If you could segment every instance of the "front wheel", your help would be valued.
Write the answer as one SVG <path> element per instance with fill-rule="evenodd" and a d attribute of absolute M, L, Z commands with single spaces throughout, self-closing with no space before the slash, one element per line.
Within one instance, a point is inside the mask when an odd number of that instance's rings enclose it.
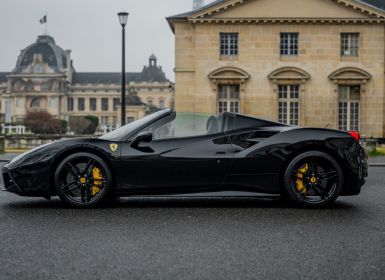
<path fill-rule="evenodd" d="M 290 162 L 286 169 L 284 176 L 284 188 L 289 198 L 298 205 L 303 207 L 316 208 L 323 207 L 329 205 L 336 200 L 341 192 L 343 185 L 343 172 L 337 161 L 332 157 L 324 152 L 314 151 L 310 151 L 299 155 Z"/>
<path fill-rule="evenodd" d="M 111 172 L 107 164 L 99 157 L 93 154 L 87 153 L 76 153 L 65 158 L 56 168 L 54 180 L 56 191 L 62 201 L 71 206 L 83 208 L 91 207 L 99 205 L 107 199 L 112 191 L 112 179 Z"/>

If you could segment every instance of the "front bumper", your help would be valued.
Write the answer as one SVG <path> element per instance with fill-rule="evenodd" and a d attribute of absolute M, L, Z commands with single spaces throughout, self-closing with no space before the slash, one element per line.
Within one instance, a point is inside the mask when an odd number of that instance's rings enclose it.
<path fill-rule="evenodd" d="M 48 197 L 52 196 L 50 189 L 50 164 L 41 164 L 33 166 L 27 166 L 12 168 L 7 164 L 2 167 L 2 172 L 4 183 L 4 190 L 13 193 L 23 196 L 40 197 Z"/>
<path fill-rule="evenodd" d="M 8 167 L 7 163 L 6 165 L 2 167 L 2 171 L 4 186 L 3 185 L 4 189 L 2 190 L 7 191 L 13 193 L 20 194 L 20 195 L 22 194 L 22 190 L 21 189 L 16 182 L 14 178 L 10 172 L 8 168 Z"/>

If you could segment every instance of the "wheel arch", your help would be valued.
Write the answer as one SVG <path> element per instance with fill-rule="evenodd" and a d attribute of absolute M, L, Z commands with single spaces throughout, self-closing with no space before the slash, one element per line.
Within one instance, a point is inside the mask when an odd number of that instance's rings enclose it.
<path fill-rule="evenodd" d="M 284 190 L 284 176 L 286 169 L 292 160 L 299 155 L 307 152 L 314 151 L 323 152 L 327 154 L 337 161 L 341 168 L 343 173 L 343 177 L 345 178 L 345 173 L 346 175 L 345 168 L 343 163 L 343 159 L 338 153 L 338 152 L 333 149 L 323 145 L 317 144 L 309 144 L 296 149 L 291 152 L 286 158 L 283 163 L 281 167 L 280 174 L 280 180 L 279 178 L 281 192 L 282 191 Z"/>
<path fill-rule="evenodd" d="M 88 153 L 93 154 L 99 157 L 106 163 L 109 168 L 112 175 L 112 183 L 115 188 L 116 186 L 116 182 L 115 180 L 116 176 L 116 172 L 111 161 L 107 155 L 103 152 L 96 148 L 92 147 L 76 146 L 78 147 L 73 147 L 59 154 L 54 160 L 51 167 L 50 178 L 50 190 L 49 190 L 51 194 L 56 195 L 56 193 L 54 185 L 54 178 L 56 169 L 59 164 L 67 157 L 72 154 L 79 153 Z"/>

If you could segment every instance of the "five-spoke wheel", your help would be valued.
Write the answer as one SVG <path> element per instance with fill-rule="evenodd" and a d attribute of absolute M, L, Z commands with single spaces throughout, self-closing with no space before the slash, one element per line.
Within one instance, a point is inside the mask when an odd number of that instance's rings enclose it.
<path fill-rule="evenodd" d="M 65 158 L 58 166 L 55 173 L 55 187 L 59 197 L 66 203 L 78 207 L 90 207 L 100 203 L 108 197 L 111 190 L 111 173 L 105 162 L 99 157 L 93 154 L 87 153 L 76 153 Z"/>
<path fill-rule="evenodd" d="M 317 151 L 310 151 L 302 154 L 293 159 L 287 167 L 284 177 L 284 184 L 286 192 L 291 200 L 302 206 L 309 207 L 318 207 L 325 206 L 336 200 L 341 191 L 343 184 L 343 175 L 341 167 L 335 159 L 329 155 L 325 153 Z"/>

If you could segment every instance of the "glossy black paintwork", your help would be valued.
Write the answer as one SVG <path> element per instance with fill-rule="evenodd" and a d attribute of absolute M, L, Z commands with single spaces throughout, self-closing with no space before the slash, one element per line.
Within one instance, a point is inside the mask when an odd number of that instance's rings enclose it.
<path fill-rule="evenodd" d="M 141 189 L 146 188 L 174 188 L 209 187 L 221 185 L 233 159 L 233 149 L 228 136 L 224 134 L 179 139 L 155 140 L 150 143 L 143 143 L 139 146 L 139 149 L 135 149 L 129 145 L 123 145 L 120 172 L 129 171 L 132 176 L 126 176 L 122 178 L 122 188 L 129 190 L 134 187 Z M 143 151 L 140 148 L 152 149 L 152 152 Z M 146 176 L 142 172 L 147 169 Z"/>
<path fill-rule="evenodd" d="M 83 138 L 63 140 L 38 148 L 15 159 L 3 167 L 5 186 L 9 191 L 22 195 L 49 197 L 55 195 L 52 186 L 52 176 L 57 165 L 68 155 L 77 152 L 90 152 L 101 156 L 111 168 L 116 186 L 117 195 L 149 194 L 170 194 L 221 191 L 243 191 L 275 194 L 279 194 L 281 189 L 281 175 L 287 164 L 296 155 L 307 150 L 321 150 L 330 154 L 338 160 L 344 170 L 345 180 L 343 195 L 351 195 L 359 193 L 367 175 L 367 160 L 365 151 L 348 133 L 327 129 L 295 128 L 274 123 L 262 122 L 262 126 L 247 128 L 240 125 L 241 129 L 210 135 L 177 139 L 155 140 L 137 145 L 131 145 L 135 135 L 126 140 L 115 141 L 95 138 Z M 229 114 L 230 124 L 236 126 L 236 115 Z M 118 149 L 114 152 L 110 148 L 110 144 L 118 144 Z M 172 111 L 165 111 L 164 116 L 168 116 Z"/>

